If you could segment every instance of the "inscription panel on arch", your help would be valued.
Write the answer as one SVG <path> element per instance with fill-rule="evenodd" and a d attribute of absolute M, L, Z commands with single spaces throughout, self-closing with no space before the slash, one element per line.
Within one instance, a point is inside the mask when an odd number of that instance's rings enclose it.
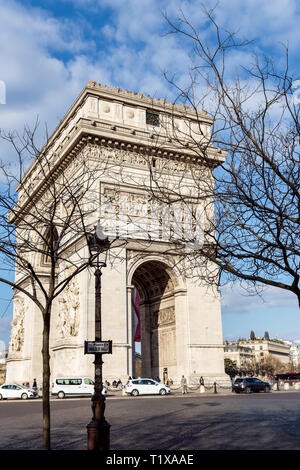
<path fill-rule="evenodd" d="M 184 241 L 188 247 L 195 249 L 200 246 L 203 242 L 204 213 L 201 207 L 192 203 L 176 203 L 172 204 L 158 203 L 147 190 L 127 186 L 108 184 L 101 184 L 100 193 L 100 206 L 99 215 L 106 234 L 113 237 L 136 239 L 154 241 L 174 242 L 176 240 Z"/>

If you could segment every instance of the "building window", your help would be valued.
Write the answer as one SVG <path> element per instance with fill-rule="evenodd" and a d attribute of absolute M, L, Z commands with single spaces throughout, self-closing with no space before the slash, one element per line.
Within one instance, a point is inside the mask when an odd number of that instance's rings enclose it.
<path fill-rule="evenodd" d="M 146 111 L 146 124 L 148 124 L 154 126 L 159 126 L 159 114 L 148 111 Z"/>

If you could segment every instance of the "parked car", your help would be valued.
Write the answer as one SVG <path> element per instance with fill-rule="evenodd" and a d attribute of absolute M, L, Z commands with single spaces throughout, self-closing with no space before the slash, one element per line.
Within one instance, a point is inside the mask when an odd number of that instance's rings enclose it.
<path fill-rule="evenodd" d="M 240 378 L 236 379 L 233 385 L 233 390 L 237 393 L 244 392 L 246 393 L 263 391 L 266 392 L 270 392 L 271 388 L 270 384 L 267 382 L 262 381 L 259 379 L 255 377 L 246 377 L 244 378 Z"/>
<path fill-rule="evenodd" d="M 94 394 L 94 382 L 92 379 L 85 377 L 80 377 L 78 378 L 54 378 L 52 384 L 52 395 L 56 396 L 59 398 L 64 398 L 67 396 L 90 396 Z M 107 389 L 103 384 L 102 392 L 103 396 L 107 394 Z"/>
<path fill-rule="evenodd" d="M 36 395 L 35 391 L 29 388 L 15 384 L 5 384 L 1 386 L 0 387 L 0 400 L 5 399 L 15 399 L 20 398 L 24 400 L 30 398 L 34 398 Z"/>
<path fill-rule="evenodd" d="M 26 385 L 17 385 L 20 386 L 22 388 L 28 390 L 26 389 L 30 389 L 34 394 L 34 397 L 38 397 L 38 390 L 34 388 L 30 388 L 30 386 Z"/>
<path fill-rule="evenodd" d="M 144 378 L 138 378 L 140 379 L 129 380 L 126 384 L 124 389 L 127 394 L 134 396 L 150 394 L 154 394 L 165 395 L 171 392 L 171 388 L 152 379 Z"/>

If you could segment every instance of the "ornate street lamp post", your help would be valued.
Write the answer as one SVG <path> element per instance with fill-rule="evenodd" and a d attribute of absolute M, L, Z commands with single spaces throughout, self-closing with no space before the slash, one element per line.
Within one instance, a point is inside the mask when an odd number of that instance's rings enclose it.
<path fill-rule="evenodd" d="M 91 405 L 93 415 L 91 422 L 87 425 L 88 445 L 88 450 L 109 450 L 110 444 L 110 425 L 105 419 L 104 415 L 105 407 L 105 397 L 102 393 L 102 367 L 103 363 L 102 358 L 102 354 L 107 352 L 111 353 L 111 341 L 102 342 L 101 321 L 101 269 L 106 266 L 106 260 L 110 244 L 109 240 L 103 233 L 99 222 L 95 232 L 88 241 L 91 259 L 92 257 L 91 265 L 95 267 L 95 342 L 85 342 L 85 353 L 90 353 L 95 354 L 95 379 L 94 392 Z"/>

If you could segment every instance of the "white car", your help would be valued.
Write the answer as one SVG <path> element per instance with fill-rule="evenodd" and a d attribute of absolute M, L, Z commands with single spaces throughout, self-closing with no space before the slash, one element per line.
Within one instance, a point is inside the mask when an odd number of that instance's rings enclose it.
<path fill-rule="evenodd" d="M 141 378 L 137 379 L 130 380 L 126 383 L 125 388 L 125 393 L 129 394 L 133 396 L 152 394 L 156 394 L 163 395 L 170 394 L 171 391 L 169 387 L 156 381 L 152 379 L 146 378 Z"/>
<path fill-rule="evenodd" d="M 35 391 L 29 388 L 22 386 L 14 384 L 11 385 L 5 384 L 1 386 L 0 387 L 0 400 L 5 399 L 15 399 L 20 398 L 24 400 L 30 398 L 34 398 L 36 395 Z"/>
<path fill-rule="evenodd" d="M 90 396 L 94 394 L 94 382 L 92 379 L 85 377 L 78 377 L 74 378 L 54 378 L 52 385 L 52 395 L 54 395 L 61 399 L 67 396 Z M 103 386 L 102 391 L 102 395 L 107 395 L 107 390 L 105 386 Z"/>

